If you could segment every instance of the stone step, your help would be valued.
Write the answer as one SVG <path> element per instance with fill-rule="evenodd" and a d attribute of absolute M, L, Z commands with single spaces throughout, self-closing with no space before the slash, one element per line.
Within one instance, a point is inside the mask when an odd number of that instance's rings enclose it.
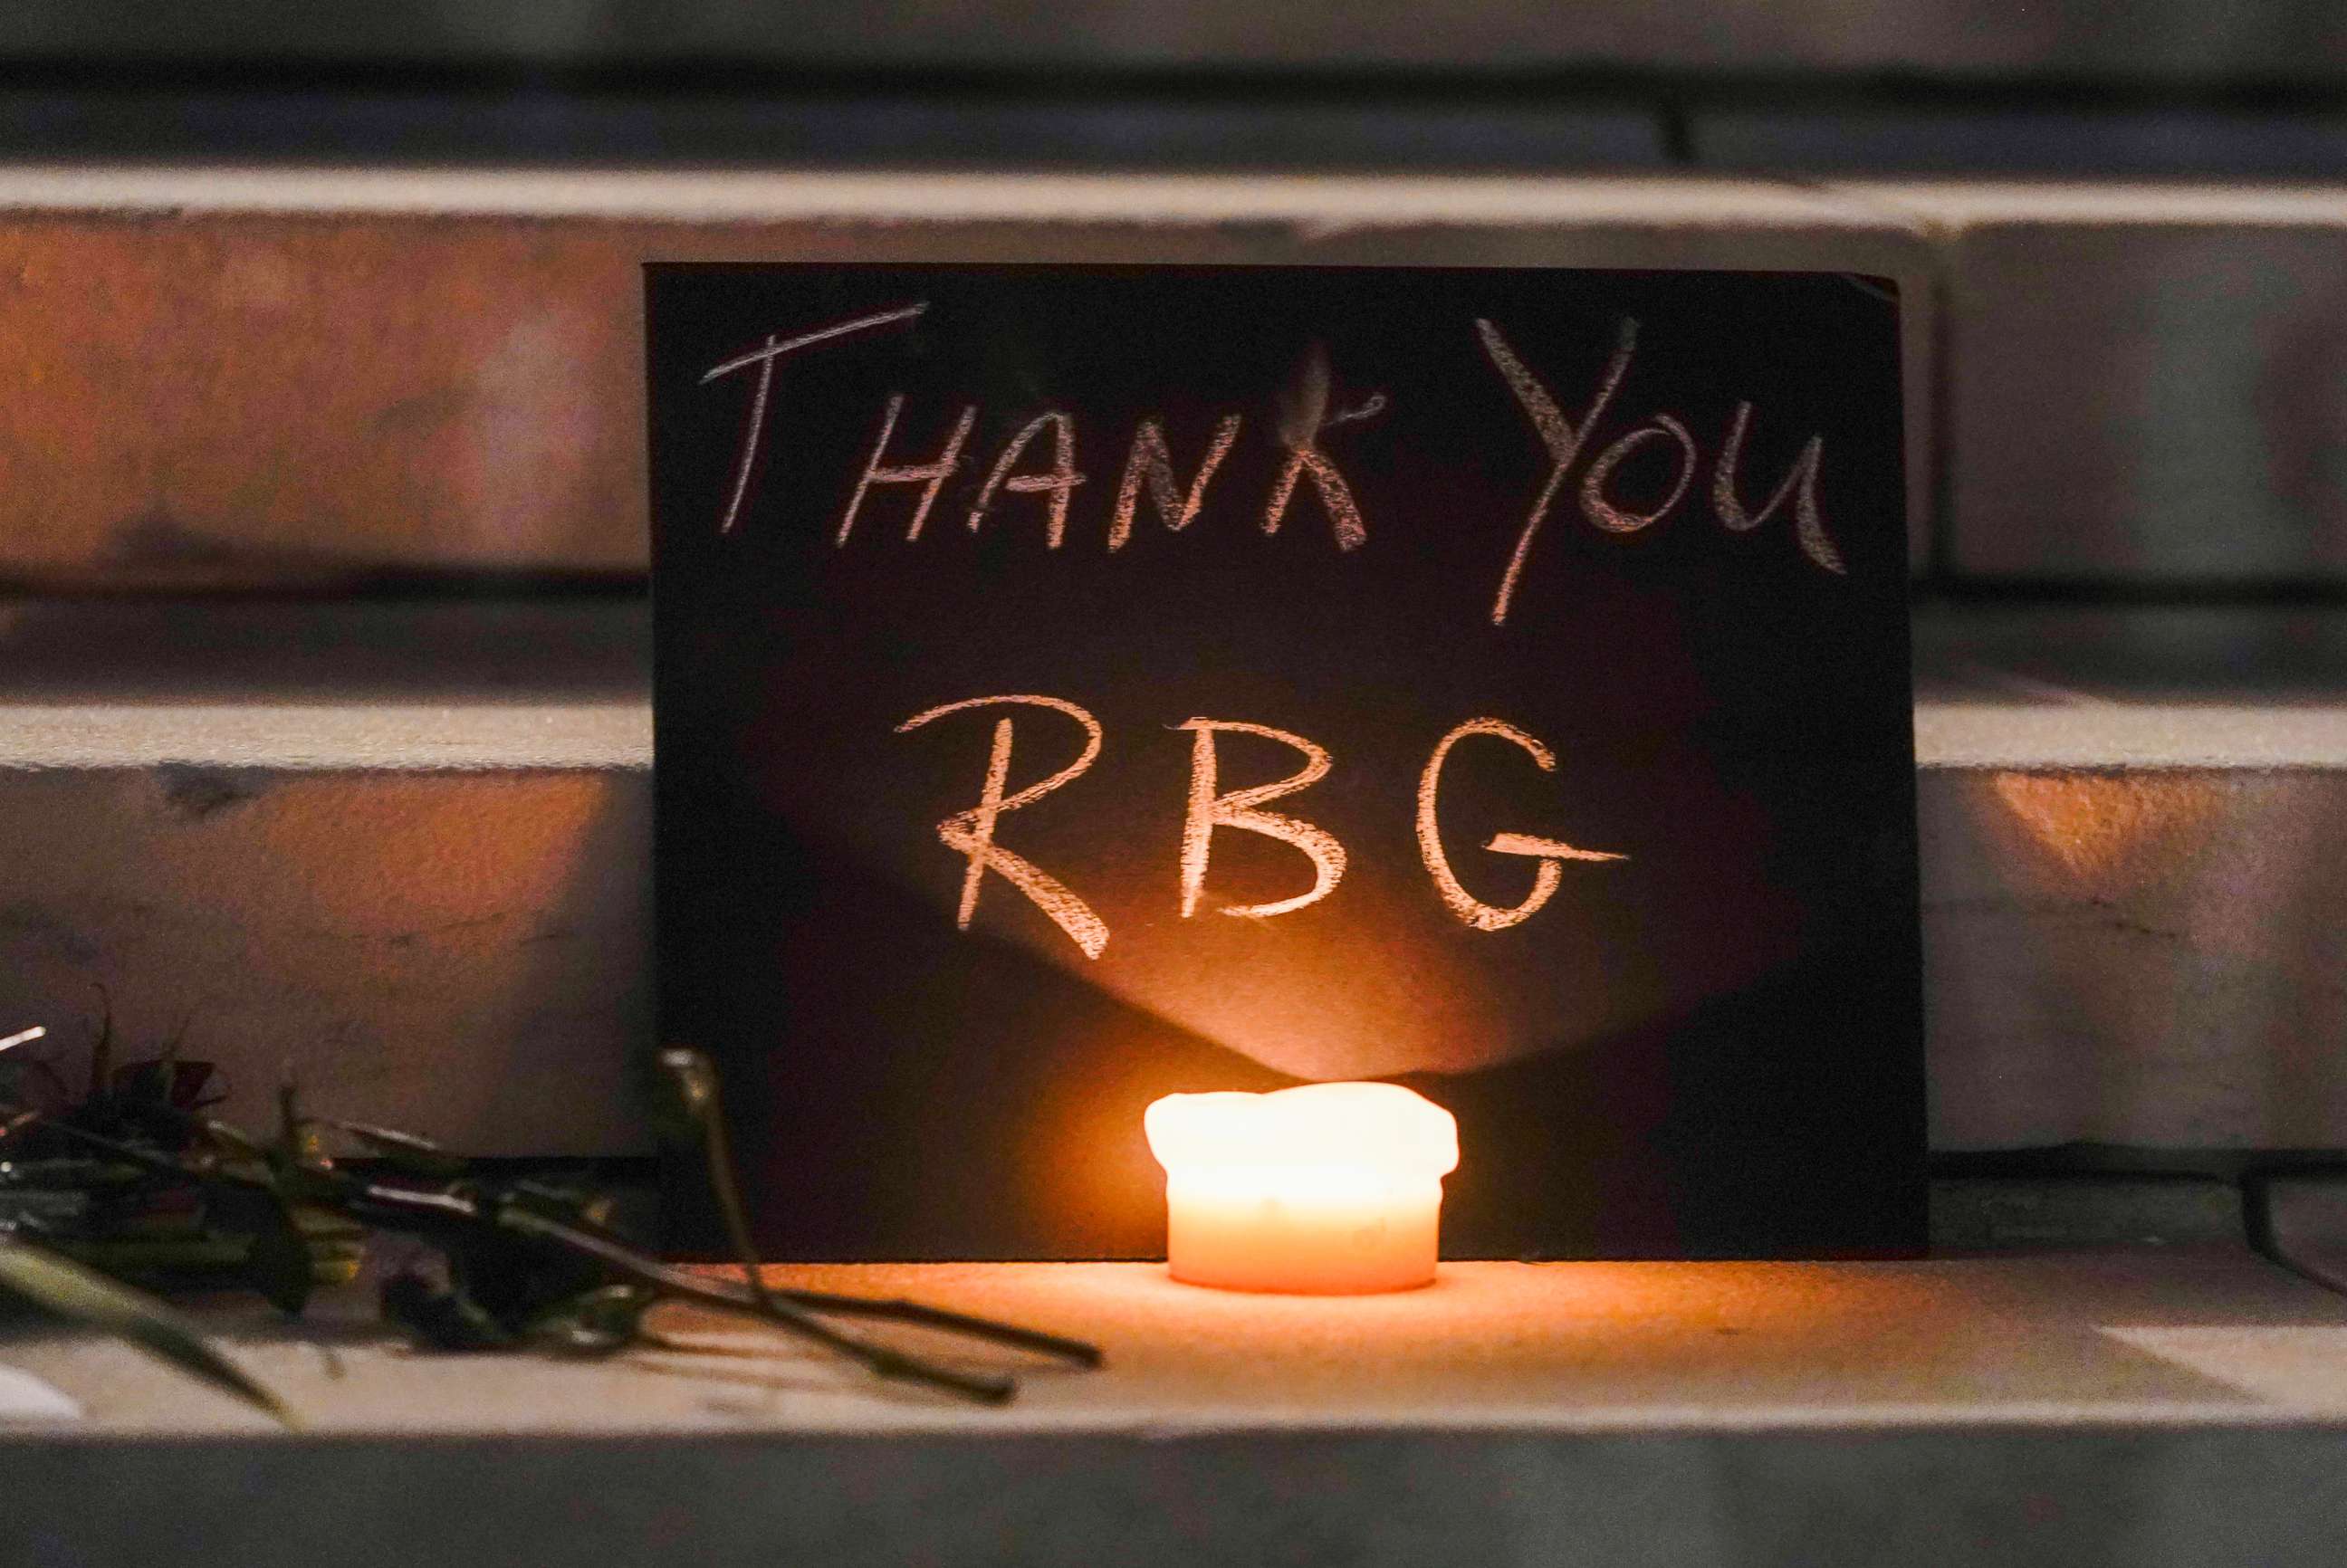
<path fill-rule="evenodd" d="M 1174 1284 L 1156 1264 L 842 1265 L 773 1271 L 782 1283 L 986 1313 L 1100 1343 L 1102 1369 L 1027 1368 L 1019 1402 L 989 1410 L 892 1389 L 801 1343 L 696 1313 L 661 1318 L 669 1347 L 606 1358 L 415 1355 L 384 1331 L 363 1289 L 327 1292 L 298 1329 L 258 1300 L 209 1305 L 203 1325 L 303 1419 L 293 1433 L 118 1345 L 20 1326 L 5 1341 L 7 1358 L 81 1407 L 81 1417 L 0 1427 L 0 1491 L 23 1562 L 146 1565 L 167 1533 L 190 1560 L 277 1568 L 425 1562 L 645 1561 L 1164 1568 L 1205 1563 L 1594 1563 L 1661 1568 L 1777 1563 L 1830 1568 L 1968 1562 L 2330 1566 L 2346 1526 L 2347 1302 L 2234 1243 L 1860 1264 L 1450 1264 L 1433 1288 L 1372 1299 L 1246 1296 Z"/>
<path fill-rule="evenodd" d="M 98 1020 L 101 985 L 126 1040 L 157 1044 L 184 1028 L 186 1050 L 225 1064 L 242 1115 L 261 1115 L 282 1063 L 333 1092 L 334 1112 L 416 1128 L 484 1153 L 615 1153 L 643 1150 L 629 1063 L 646 1040 L 651 786 L 645 609 L 622 596 L 585 601 L 265 602 L 21 601 L 0 620 L 0 966 L 9 1019 L 52 1025 L 71 1054 Z M 1917 724 L 1933 1144 L 1952 1152 L 2101 1143 L 2186 1152 L 2346 1148 L 2347 884 L 2333 873 L 2347 852 L 2347 610 L 1964 608 L 1919 614 Z"/>
<path fill-rule="evenodd" d="M 652 259 L 929 260 L 1809 267 L 1896 276 L 1908 302 L 1912 553 L 1918 566 L 1975 582 L 2337 587 L 2347 575 L 2347 186 L 1808 183 L 1707 178 L 552 172 L 137 169 L 0 169 L 0 579 L 30 589 L 321 589 L 497 578 L 633 580 L 645 568 L 639 263 Z"/>
<path fill-rule="evenodd" d="M 0 169 L 0 579 L 36 588 L 334 588 L 473 573 L 640 578 L 647 563 L 641 263 L 651 260 L 1014 261 L 1821 268 L 1898 278 L 1909 302 L 1911 472 L 1918 552 L 1928 478 L 1929 257 L 1917 219 L 1827 193 L 1757 181 L 1584 179 L 585 173 L 208 170 Z"/>

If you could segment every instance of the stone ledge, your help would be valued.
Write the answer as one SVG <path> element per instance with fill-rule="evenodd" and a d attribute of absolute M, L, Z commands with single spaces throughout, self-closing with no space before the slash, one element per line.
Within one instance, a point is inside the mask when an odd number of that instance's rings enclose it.
<path fill-rule="evenodd" d="M 813 1289 L 918 1300 L 1094 1340 L 1108 1362 L 1095 1373 L 958 1345 L 964 1358 L 1026 1372 L 1017 1403 L 997 1409 L 885 1383 L 819 1351 L 698 1309 L 664 1309 L 661 1329 L 734 1357 L 643 1352 L 600 1365 L 534 1356 L 451 1357 L 415 1353 L 381 1325 L 364 1286 L 328 1293 L 296 1328 L 253 1297 L 197 1301 L 197 1311 L 236 1360 L 272 1383 L 318 1437 L 534 1435 L 582 1437 L 756 1431 L 877 1437 L 1348 1431 L 1687 1432 L 2347 1423 L 2347 1360 L 2324 1351 L 2347 1346 L 2347 1299 L 2261 1259 L 2238 1242 L 2000 1253 L 1896 1263 L 1445 1263 L 1435 1286 L 1377 1297 L 1254 1296 L 1178 1285 L 1153 1262 L 774 1265 L 770 1276 Z M 148 1438 L 273 1434 L 268 1419 L 123 1348 L 0 1317 L 0 1359 L 53 1381 L 84 1406 L 87 1437 Z M 313 1352 L 311 1337 L 338 1348 L 339 1372 Z"/>
<path fill-rule="evenodd" d="M 1861 200 L 1780 183 L 1717 179 L 539 172 L 0 167 L 0 382 L 25 390 L 0 408 L 0 579 L 38 588 L 320 588 L 498 573 L 633 579 L 646 570 L 641 262 L 697 260 L 1154 262 L 1824 269 L 1897 277 L 1908 302 L 1911 548 L 1928 491 L 1929 257 L 1912 220 Z"/>
<path fill-rule="evenodd" d="M 0 164 L 0 212 L 89 217 L 201 216 L 487 219 L 694 224 L 878 223 L 952 226 L 980 222 L 1154 224 L 1174 228 L 1267 222 L 1304 236 L 1429 224 L 1622 228 L 1827 234 L 1893 241 L 1917 226 L 1860 200 L 1798 182 L 1735 176 L 1206 173 L 705 171 L 420 169 L 384 167 L 323 170 L 236 165 L 79 167 Z"/>
<path fill-rule="evenodd" d="M 1748 1563 L 1798 1539 L 1803 1563 L 1940 1561 L 1952 1537 L 1990 1560 L 2328 1563 L 2347 1515 L 2334 1476 L 2347 1448 L 2347 1302 L 2232 1246 L 2134 1249 L 1887 1265 L 1453 1265 L 1430 1291 L 1349 1300 L 1235 1296 L 1173 1285 L 1156 1265 L 861 1266 L 786 1271 L 821 1287 L 917 1297 L 1095 1337 L 1108 1351 L 1103 1371 L 1032 1376 L 1018 1406 L 985 1412 L 892 1390 L 768 1337 L 690 1317 L 664 1327 L 733 1353 L 699 1358 L 650 1352 L 602 1363 L 416 1356 L 387 1341 L 349 1296 L 327 1303 L 312 1335 L 334 1346 L 333 1363 L 251 1306 L 210 1314 L 233 1356 L 282 1389 L 312 1429 L 290 1437 L 118 1348 L 20 1329 L 0 1338 L 0 1358 L 50 1379 L 86 1405 L 86 1424 L 0 1429 L 0 1477 L 13 1536 L 75 1563 L 146 1562 L 160 1530 L 211 1560 L 276 1564 L 652 1554 L 703 1561 L 1173 1563 L 1235 1561 Z"/>

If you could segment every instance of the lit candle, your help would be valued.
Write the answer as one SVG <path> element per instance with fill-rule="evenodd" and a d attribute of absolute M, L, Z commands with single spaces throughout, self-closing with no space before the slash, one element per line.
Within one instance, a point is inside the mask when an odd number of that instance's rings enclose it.
<path fill-rule="evenodd" d="M 1361 1294 L 1412 1288 L 1432 1282 L 1437 1266 L 1441 1178 L 1458 1165 L 1456 1122 L 1449 1112 L 1404 1087 L 1370 1081 L 1305 1085 L 1265 1094 L 1229 1092 L 1167 1095 L 1148 1107 L 1143 1123 L 1152 1152 L 1167 1174 L 1169 1265 L 1177 1280 L 1229 1289 L 1307 1294 Z"/>

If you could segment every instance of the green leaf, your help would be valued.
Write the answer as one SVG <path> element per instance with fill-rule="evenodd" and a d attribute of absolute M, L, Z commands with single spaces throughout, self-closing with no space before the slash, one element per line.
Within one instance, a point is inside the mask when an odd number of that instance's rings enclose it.
<path fill-rule="evenodd" d="M 68 1321 L 118 1337 L 148 1354 L 251 1405 L 290 1428 L 300 1425 L 291 1410 L 274 1395 L 211 1348 L 192 1323 L 159 1301 L 83 1266 L 20 1240 L 0 1236 L 0 1286 Z"/>

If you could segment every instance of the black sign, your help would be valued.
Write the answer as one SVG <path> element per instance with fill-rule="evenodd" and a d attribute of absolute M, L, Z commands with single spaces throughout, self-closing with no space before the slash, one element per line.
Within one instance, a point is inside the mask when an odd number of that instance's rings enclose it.
<path fill-rule="evenodd" d="M 1456 1113 L 1462 1153 L 1444 1206 L 1445 1253 L 1463 1256 L 1855 1255 L 1913 1252 L 1924 1244 L 1923 1092 L 1896 295 L 1885 280 L 1827 274 L 1457 270 L 673 265 L 648 269 L 650 398 L 656 574 L 660 1031 L 720 1061 L 762 1245 L 795 1259 L 1163 1256 L 1163 1182 L 1143 1139 L 1143 1107 L 1161 1094 L 1358 1077 L 1405 1081 Z M 681 1246 L 712 1239 L 690 1211 Z"/>

